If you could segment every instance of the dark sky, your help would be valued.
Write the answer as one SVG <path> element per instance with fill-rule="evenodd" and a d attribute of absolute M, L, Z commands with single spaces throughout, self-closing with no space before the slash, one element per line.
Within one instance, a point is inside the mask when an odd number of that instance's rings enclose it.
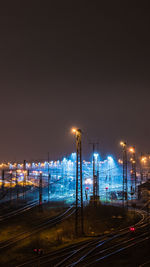
<path fill-rule="evenodd" d="M 124 139 L 130 144 L 136 145 L 139 151 L 150 151 L 150 43 L 150 11 L 148 1 L 81 1 L 37 1 L 9 1 L 1 2 L 0 13 L 0 112 L 1 116 L 0 139 L 0 160 L 44 159 L 49 151 L 51 158 L 57 158 L 72 152 L 74 148 L 74 138 L 69 131 L 72 126 L 80 127 L 84 132 L 84 154 L 89 153 L 89 140 L 98 140 L 101 153 L 118 154 L 120 139 Z"/>

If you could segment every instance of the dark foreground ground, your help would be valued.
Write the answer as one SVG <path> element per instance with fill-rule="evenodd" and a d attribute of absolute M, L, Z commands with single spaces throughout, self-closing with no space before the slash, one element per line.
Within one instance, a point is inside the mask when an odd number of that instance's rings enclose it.
<path fill-rule="evenodd" d="M 108 259 L 101 261 L 103 262 L 99 262 L 96 264 L 92 266 L 94 266 L 109 267 L 107 266 L 116 267 L 140 267 L 141 265 L 145 265 L 142 267 L 150 267 L 150 241 L 146 241 L 142 243 L 133 247 L 108 258 Z M 147 261 L 147 265 L 146 263 Z"/>
<path fill-rule="evenodd" d="M 126 212 L 123 208 L 101 205 L 96 208 L 89 206 L 84 209 L 84 224 L 85 236 L 83 237 L 76 238 L 74 230 L 74 226 L 75 218 L 74 214 L 62 222 L 51 226 L 48 224 L 46 228 L 40 230 L 33 235 L 5 248 L 0 249 L 0 266 L 15 266 L 28 260 L 36 257 L 34 250 L 36 248 L 41 248 L 44 254 L 48 253 L 80 241 L 87 240 L 92 237 L 100 236 L 122 228 L 132 224 L 139 220 L 139 217 L 133 212 Z M 24 232 L 28 232 L 32 233 L 33 229 L 42 221 L 44 221 L 63 212 L 67 208 L 65 203 L 53 203 L 44 204 L 43 209 L 36 208 L 5 222 L 1 222 L 0 228 L 1 226 L 0 242 L 7 242 L 8 239 Z M 98 266 L 137 266 L 139 265 L 133 265 L 137 259 L 134 253 L 137 253 L 140 259 L 139 252 L 133 249 L 129 256 L 125 255 L 112 257 L 103 263 L 103 265 L 98 263 Z M 142 247 L 143 253 L 148 250 L 146 245 Z M 147 257 L 143 255 L 143 262 Z"/>

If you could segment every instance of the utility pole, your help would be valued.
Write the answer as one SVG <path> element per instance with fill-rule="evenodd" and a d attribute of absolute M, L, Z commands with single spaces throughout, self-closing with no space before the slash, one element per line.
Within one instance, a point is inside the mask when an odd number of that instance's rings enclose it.
<path fill-rule="evenodd" d="M 4 178 L 5 174 L 4 176 L 5 172 L 3 168 L 2 173 L 2 193 L 4 193 L 5 184 L 5 180 Z"/>
<path fill-rule="evenodd" d="M 78 200 L 79 200 L 78 197 L 78 183 L 79 183 L 78 179 L 79 173 L 78 175 L 79 161 L 79 146 L 78 141 L 76 136 L 76 204 L 75 219 L 75 232 L 77 237 L 78 235 L 78 222 L 79 218 L 78 218 L 79 216 L 78 211 L 79 213 Z"/>
<path fill-rule="evenodd" d="M 72 132 L 76 134 L 76 204 L 75 221 L 75 230 L 76 236 L 78 236 L 79 220 L 79 208 L 80 206 L 81 216 L 81 233 L 83 236 L 84 232 L 84 221 L 83 204 L 83 192 L 82 175 L 82 144 L 81 146 L 82 131 L 79 129 L 73 129 Z M 80 190 L 80 195 L 79 193 Z"/>
<path fill-rule="evenodd" d="M 17 168 L 16 169 L 16 190 L 17 202 L 19 197 L 18 183 L 18 179 Z"/>
<path fill-rule="evenodd" d="M 49 161 L 49 151 L 48 154 L 48 203 L 50 199 L 50 174 Z"/>
<path fill-rule="evenodd" d="M 12 170 L 9 171 L 10 175 L 10 201 L 12 201 Z"/>
<path fill-rule="evenodd" d="M 127 209 L 128 207 L 128 192 L 127 177 L 127 146 L 126 142 L 120 142 L 121 147 L 122 145 L 123 151 L 122 149 L 123 155 L 123 206 L 125 206 L 125 202 L 126 200 Z"/>
<path fill-rule="evenodd" d="M 97 199 L 98 203 L 100 201 L 99 188 L 99 159 L 97 159 L 97 185 L 96 183 L 97 192 L 96 190 Z"/>
<path fill-rule="evenodd" d="M 130 146 L 129 151 L 131 154 L 131 160 L 130 158 L 131 164 L 131 193 L 132 199 L 134 194 L 136 195 L 136 184 L 137 180 L 136 173 L 136 160 L 135 151 L 135 147 L 131 147 Z"/>
<path fill-rule="evenodd" d="M 26 160 L 24 160 L 23 163 L 23 169 L 26 170 Z"/>
<path fill-rule="evenodd" d="M 143 180 L 143 165 L 142 167 L 143 160 L 142 162 L 143 157 L 143 153 L 141 152 L 140 165 L 140 173 L 141 177 L 140 184 L 142 184 Z"/>
<path fill-rule="evenodd" d="M 82 172 L 82 154 L 81 139 L 81 130 L 80 133 L 80 147 L 79 145 L 80 149 L 80 154 L 79 152 L 80 158 L 80 187 L 81 201 L 81 232 L 83 236 L 84 233 L 84 221 L 83 206 L 83 187 Z"/>
<path fill-rule="evenodd" d="M 97 143 L 93 143 L 95 142 L 89 144 L 93 145 L 92 146 L 93 150 L 93 202 L 95 207 L 97 206 L 97 202 L 99 198 L 99 178 L 98 165 L 97 168 L 97 173 L 96 171 L 96 167 L 95 156 L 96 158 L 95 153 L 95 146 L 99 144 Z"/>
<path fill-rule="evenodd" d="M 42 172 L 40 172 L 39 183 L 39 205 L 42 205 Z"/>
<path fill-rule="evenodd" d="M 26 184 L 26 178 L 27 174 L 26 167 L 26 160 L 24 160 L 23 167 L 24 171 L 23 172 L 24 177 L 23 175 L 23 198 L 25 198 Z"/>
<path fill-rule="evenodd" d="M 24 175 L 23 180 L 23 198 L 25 198 L 26 194 L 26 186 L 27 174 L 27 170 L 24 170 L 23 175 Z"/>

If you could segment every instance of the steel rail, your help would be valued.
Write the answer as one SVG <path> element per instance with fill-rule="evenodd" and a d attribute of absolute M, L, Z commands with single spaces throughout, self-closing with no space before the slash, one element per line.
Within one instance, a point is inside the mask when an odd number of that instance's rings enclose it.
<path fill-rule="evenodd" d="M 101 246 L 106 242 L 108 242 L 118 237 L 118 236 L 125 235 L 128 231 L 129 233 L 129 228 L 130 226 L 129 226 L 122 229 L 118 230 L 115 231 L 106 235 L 99 237 L 94 237 L 94 241 L 90 239 L 87 243 L 87 241 L 85 241 L 82 243 L 78 243 L 78 244 L 67 247 L 65 249 L 56 251 L 56 252 L 47 253 L 46 255 L 40 257 L 40 263 L 42 265 L 46 264 L 47 263 L 53 263 L 53 265 L 48 265 L 51 266 L 70 266 L 72 265 L 67 265 L 68 260 L 72 260 L 75 256 L 86 249 L 87 249 L 90 247 L 91 250 L 91 246 L 97 246 L 95 245 Z M 139 213 L 142 217 L 142 219 L 134 225 L 134 226 L 138 227 L 142 227 L 145 222 L 145 220 L 148 218 L 145 218 L 146 214 L 146 212 L 137 210 L 136 212 Z M 31 266 L 28 264 L 31 264 L 36 263 L 39 259 L 31 259 L 31 260 L 20 265 L 17 266 Z M 57 263 L 53 261 L 56 259 L 56 262 L 58 259 L 62 259 Z M 119 235 L 118 233 L 119 231 Z M 112 235 L 113 233 L 113 237 Z"/>
<path fill-rule="evenodd" d="M 33 228 L 32 232 L 25 232 L 21 233 L 15 237 L 7 240 L 3 242 L 0 242 L 0 250 L 1 250 L 15 244 L 19 241 L 21 241 L 28 238 L 33 235 L 42 230 L 48 227 L 48 226 L 52 226 L 64 220 L 70 216 L 74 213 L 74 208 L 70 207 L 70 208 L 66 210 L 66 211 L 59 215 L 46 221 L 47 222 L 42 222 L 42 223 Z"/>

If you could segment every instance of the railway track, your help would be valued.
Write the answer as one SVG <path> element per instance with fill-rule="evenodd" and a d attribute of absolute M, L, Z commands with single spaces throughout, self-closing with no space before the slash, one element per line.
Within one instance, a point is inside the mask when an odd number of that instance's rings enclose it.
<path fill-rule="evenodd" d="M 2 216 L 0 216 L 0 222 L 2 222 L 7 219 L 11 218 L 20 214 L 27 211 L 28 210 L 29 210 L 34 207 L 38 205 L 39 202 L 38 201 L 34 201 L 16 210 L 9 212 Z"/>
<path fill-rule="evenodd" d="M 142 211 L 136 211 L 141 214 L 142 218 L 138 223 L 133 226 L 136 227 L 137 235 L 131 238 L 129 231 L 129 227 L 119 230 L 107 235 L 99 237 L 95 237 L 93 238 L 65 248 L 54 252 L 49 253 L 45 255 L 29 261 L 17 266 L 17 267 L 26 266 L 36 266 L 39 264 L 38 266 L 66 267 L 81 266 L 90 266 L 95 265 L 107 257 L 111 256 L 120 251 L 138 243 L 148 238 L 148 231 L 145 230 L 148 224 L 148 218 L 146 212 Z M 117 243 L 119 239 L 119 244 Z"/>
<path fill-rule="evenodd" d="M 101 252 L 96 253 L 90 258 L 86 259 L 86 261 L 84 261 L 84 266 L 97 266 L 105 259 L 106 259 L 111 256 L 119 253 L 134 246 L 138 245 L 138 244 L 143 242 L 149 239 L 150 237 L 148 236 L 149 232 L 146 232 L 134 238 L 130 238 L 129 240 L 125 240 L 120 243 L 117 245 L 113 245 L 110 247 L 106 249 Z M 80 264 L 77 266 L 81 266 L 81 262 Z M 93 258 L 96 257 L 96 260 Z M 75 265 L 71 265 L 71 266 L 75 266 L 76 264 Z M 82 263 L 83 265 L 83 262 Z"/>
<path fill-rule="evenodd" d="M 73 207 L 69 207 L 67 210 L 59 215 L 52 218 L 48 218 L 46 221 L 39 223 L 36 227 L 32 228 L 32 231 L 30 232 L 26 231 L 19 234 L 14 237 L 2 242 L 0 242 L 0 252 L 4 249 L 8 248 L 9 247 L 13 246 L 18 243 L 18 242 L 28 238 L 33 235 L 37 233 L 42 230 L 46 229 L 47 227 L 51 227 L 58 223 L 59 223 L 72 215 L 74 212 L 75 211 Z"/>

